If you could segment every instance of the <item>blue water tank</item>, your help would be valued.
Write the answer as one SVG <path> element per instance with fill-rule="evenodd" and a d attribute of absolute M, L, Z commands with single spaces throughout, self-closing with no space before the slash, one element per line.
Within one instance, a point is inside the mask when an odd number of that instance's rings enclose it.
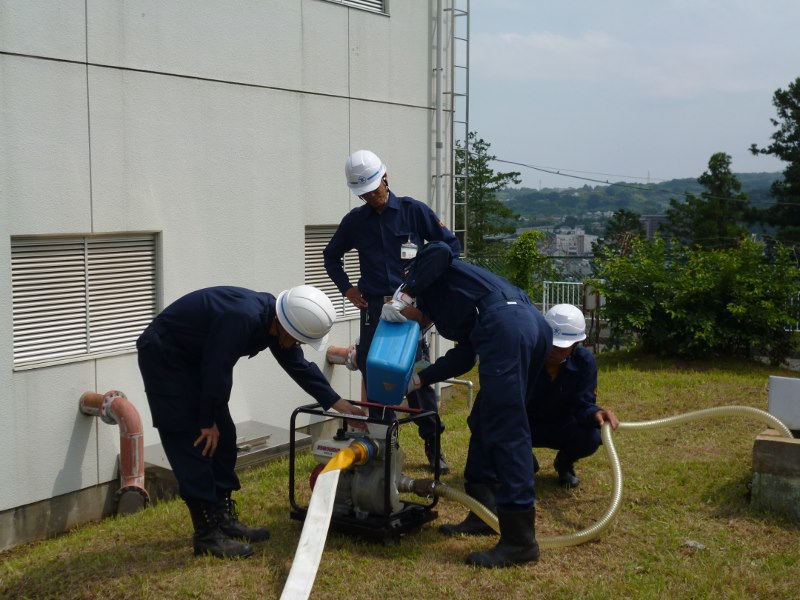
<path fill-rule="evenodd" d="M 419 324 L 411 320 L 399 323 L 381 320 L 377 327 L 366 361 L 367 377 L 367 399 L 372 402 L 388 405 L 398 405 L 403 401 L 415 361 L 419 338 Z"/>

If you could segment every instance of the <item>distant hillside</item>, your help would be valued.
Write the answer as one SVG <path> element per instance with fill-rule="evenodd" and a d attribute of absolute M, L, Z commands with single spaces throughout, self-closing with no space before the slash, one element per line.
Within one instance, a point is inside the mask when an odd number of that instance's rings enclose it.
<path fill-rule="evenodd" d="M 705 190 L 695 179 L 687 178 L 652 184 L 643 184 L 622 182 L 606 185 L 585 186 L 578 188 L 545 188 L 538 190 L 527 188 L 518 188 L 506 190 L 498 194 L 498 198 L 523 218 L 525 226 L 546 225 L 561 222 L 566 218 L 574 224 L 583 225 L 588 231 L 601 229 L 606 219 L 601 214 L 624 209 L 644 215 L 663 214 L 671 198 L 683 199 L 687 192 L 698 196 Z M 782 174 L 778 173 L 737 173 L 736 176 L 742 184 L 743 191 L 747 193 L 749 201 L 755 206 L 764 206 L 770 204 L 769 189 L 773 181 L 781 178 Z"/>

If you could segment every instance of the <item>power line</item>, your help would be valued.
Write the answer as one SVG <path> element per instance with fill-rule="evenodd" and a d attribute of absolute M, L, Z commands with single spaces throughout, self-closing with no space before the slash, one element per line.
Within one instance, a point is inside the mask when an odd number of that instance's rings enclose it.
<path fill-rule="evenodd" d="M 565 177 L 578 179 L 613 185 L 623 184 L 625 182 L 612 182 L 608 180 L 601 180 L 570 174 L 573 173 L 580 173 L 598 175 L 602 175 L 610 177 L 623 177 L 631 179 L 643 179 L 652 180 L 656 182 L 664 182 L 669 180 L 630 175 L 614 174 L 599 172 L 586 171 L 553 167 L 545 167 L 494 158 L 495 161 L 524 167 L 541 172 Z"/>
<path fill-rule="evenodd" d="M 528 168 L 537 171 L 549 174 L 603 184 L 652 193 L 657 192 L 664 193 L 665 190 L 659 190 L 653 187 L 648 187 L 626 182 L 613 182 L 606 180 L 601 180 L 562 172 L 563 169 L 547 168 L 514 161 L 505 160 L 494 157 L 491 161 L 507 164 Z M 700 196 L 705 199 L 726 200 L 734 201 L 743 199 L 731 197 L 710 195 L 706 192 L 701 192 Z M 686 198 L 698 196 L 694 193 L 685 191 L 681 192 L 667 190 L 667 193 Z M 796 203 L 775 201 L 771 205 L 789 205 L 796 206 Z M 597 174 L 622 177 L 641 178 L 641 177 L 622 175 L 615 175 L 603 173 L 595 173 Z M 569 170 L 576 173 L 593 173 L 588 171 Z M 657 182 L 665 182 L 670 180 L 658 179 L 653 180 Z"/>

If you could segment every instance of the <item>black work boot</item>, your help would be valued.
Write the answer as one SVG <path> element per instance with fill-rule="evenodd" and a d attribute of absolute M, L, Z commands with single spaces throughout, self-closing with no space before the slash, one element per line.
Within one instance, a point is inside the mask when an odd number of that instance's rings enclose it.
<path fill-rule="evenodd" d="M 577 488 L 580 482 L 579 478 L 576 476 L 574 468 L 574 461 L 565 456 L 562 452 L 559 451 L 556 456 L 553 465 L 558 474 L 559 479 L 559 483 L 562 487 L 569 488 Z"/>
<path fill-rule="evenodd" d="M 195 555 L 209 554 L 218 558 L 243 558 L 252 555 L 255 550 L 248 544 L 240 542 L 229 537 L 219 528 L 221 519 L 219 508 L 213 504 L 186 501 L 194 527 L 193 547 Z"/>
<path fill-rule="evenodd" d="M 445 475 L 450 473 L 450 468 L 445 459 L 444 454 L 440 446 L 438 458 L 436 455 L 436 441 L 435 437 L 431 437 L 424 439 L 425 453 L 429 463 L 431 471 L 435 472 L 435 468 L 438 459 L 439 473 Z"/>
<path fill-rule="evenodd" d="M 534 464 L 533 470 L 534 474 L 538 473 L 539 469 L 540 471 L 540 465 L 534 453 L 533 458 L 533 466 Z"/>
<path fill-rule="evenodd" d="M 220 529 L 228 537 L 252 543 L 268 540 L 270 536 L 268 529 L 263 527 L 257 528 L 252 528 L 245 525 L 238 520 L 238 516 L 236 508 L 236 503 L 231 497 L 231 491 L 222 492 L 222 496 L 218 505 L 220 513 Z"/>
<path fill-rule="evenodd" d="M 495 547 L 487 551 L 470 553 L 466 560 L 466 564 L 487 568 L 500 568 L 530 562 L 538 562 L 540 555 L 539 547 L 535 537 L 535 507 L 528 510 L 513 511 L 498 509 L 498 518 L 501 532 L 499 541 Z"/>
<path fill-rule="evenodd" d="M 461 523 L 455 524 L 442 524 L 439 529 L 440 533 L 449 536 L 453 536 L 461 534 L 468 535 L 495 535 L 496 531 L 471 510 L 466 517 Z M 494 514 L 496 515 L 495 486 L 484 484 L 467 482 L 464 487 L 467 494 L 477 500 L 486 507 Z"/>

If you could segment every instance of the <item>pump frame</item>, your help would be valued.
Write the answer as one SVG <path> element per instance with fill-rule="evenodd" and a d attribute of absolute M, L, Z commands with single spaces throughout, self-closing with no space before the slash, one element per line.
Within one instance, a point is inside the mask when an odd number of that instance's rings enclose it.
<path fill-rule="evenodd" d="M 394 449 L 391 441 L 399 431 L 399 427 L 423 418 L 433 417 L 436 422 L 436 432 L 440 430 L 440 417 L 436 412 L 398 406 L 389 406 L 368 402 L 352 401 L 352 404 L 368 408 L 379 408 L 408 415 L 400 418 L 384 419 L 368 416 L 356 416 L 326 411 L 316 403 L 298 407 L 293 411 L 290 422 L 289 467 L 289 498 L 291 506 L 290 517 L 296 520 L 304 521 L 309 507 L 299 505 L 295 496 L 296 482 L 295 473 L 296 451 L 296 419 L 299 414 L 308 414 L 327 417 L 334 417 L 342 421 L 342 428 L 346 430 L 348 419 L 374 423 L 386 426 L 384 472 L 384 515 L 369 515 L 365 518 L 359 518 L 353 515 L 334 514 L 331 518 L 331 529 L 348 534 L 357 534 L 384 542 L 398 542 L 401 536 L 420 527 L 425 523 L 436 519 L 439 514 L 433 510 L 439 500 L 435 495 L 428 504 L 408 501 L 401 498 L 402 509 L 391 512 L 391 487 L 394 483 L 391 476 Z M 438 432 L 435 439 L 435 451 L 437 458 L 435 462 L 434 480 L 438 481 L 440 476 L 439 462 L 440 448 L 440 435 Z"/>

